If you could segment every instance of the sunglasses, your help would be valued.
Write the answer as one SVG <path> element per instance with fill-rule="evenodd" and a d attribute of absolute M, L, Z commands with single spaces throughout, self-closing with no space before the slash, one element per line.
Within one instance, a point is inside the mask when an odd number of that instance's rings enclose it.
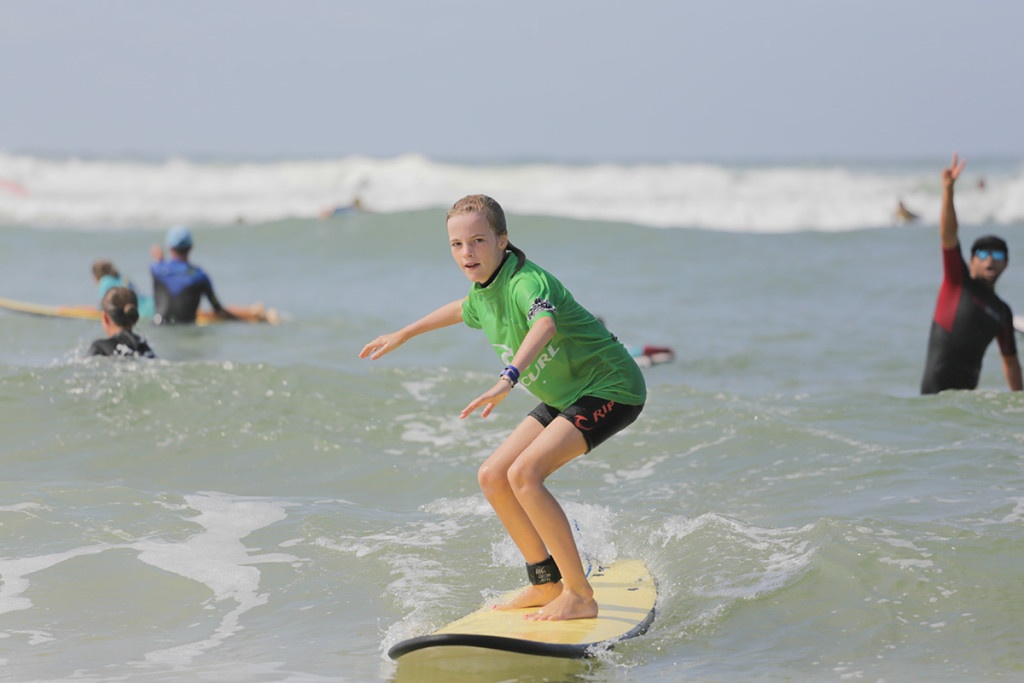
<path fill-rule="evenodd" d="M 974 252 L 975 256 L 981 260 L 985 260 L 991 256 L 992 259 L 996 261 L 1004 261 L 1007 257 L 1006 251 L 1000 250 L 979 249 Z"/>

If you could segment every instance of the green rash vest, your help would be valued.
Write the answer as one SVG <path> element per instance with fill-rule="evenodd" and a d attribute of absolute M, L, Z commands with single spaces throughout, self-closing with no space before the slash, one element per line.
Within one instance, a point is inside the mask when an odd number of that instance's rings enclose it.
<path fill-rule="evenodd" d="M 520 383 L 543 402 L 562 411 L 587 394 L 628 405 L 640 405 L 646 401 L 646 387 L 642 372 L 627 350 L 596 317 L 576 302 L 573 296 L 555 277 L 529 261 L 514 275 L 517 260 L 514 256 L 506 258 L 497 275 L 486 287 L 474 282 L 462 306 L 463 321 L 470 327 L 483 330 L 504 365 L 508 365 L 534 322 L 541 317 L 551 317 L 555 320 L 556 334 L 528 368 L 521 368 Z"/>

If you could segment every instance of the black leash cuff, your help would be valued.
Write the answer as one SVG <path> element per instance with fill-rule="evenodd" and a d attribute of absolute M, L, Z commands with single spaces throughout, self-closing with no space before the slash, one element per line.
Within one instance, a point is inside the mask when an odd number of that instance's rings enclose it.
<path fill-rule="evenodd" d="M 552 583 L 557 583 L 562 578 L 559 570 L 553 558 L 549 556 L 546 560 L 538 563 L 526 565 L 529 580 L 532 585 L 538 585 Z"/>

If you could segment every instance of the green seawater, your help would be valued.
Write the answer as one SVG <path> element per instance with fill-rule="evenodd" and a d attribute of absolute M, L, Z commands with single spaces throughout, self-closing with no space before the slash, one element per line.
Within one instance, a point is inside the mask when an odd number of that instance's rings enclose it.
<path fill-rule="evenodd" d="M 223 325 L 183 330 L 139 325 L 161 359 L 145 364 L 79 358 L 101 331 L 96 323 L 0 313 L 0 417 L 3 421 L 0 493 L 0 681 L 409 681 L 385 652 L 402 638 L 425 634 L 525 580 L 522 563 L 476 486 L 475 469 L 536 402 L 519 389 L 489 418 L 458 419 L 459 411 L 497 376 L 500 364 L 478 331 L 456 327 L 420 337 L 375 363 L 357 359 L 363 343 L 465 294 L 468 284 L 449 256 L 441 211 L 195 228 L 194 261 L 208 270 L 221 300 L 239 305 L 260 300 L 285 318 L 279 326 Z M 549 484 L 576 525 L 580 549 L 596 560 L 642 557 L 659 581 L 658 615 L 650 632 L 588 662 L 437 674 L 443 681 L 961 681 L 1024 680 L 1024 581 L 1024 397 L 1007 393 L 993 346 L 978 391 L 918 396 L 930 317 L 941 275 L 935 226 L 833 233 L 741 234 L 511 215 L 510 236 L 534 261 L 554 273 L 626 343 L 672 346 L 677 360 L 645 370 L 651 394 L 642 417 L 629 429 L 551 477 Z M 31 228 L 0 226 L 1 297 L 53 304 L 91 303 L 90 263 L 110 257 L 147 292 L 146 248 L 162 234 L 148 229 Z M 1024 274 L 1012 265 L 998 288 L 1012 304 L 1023 290 Z M 967 239 L 986 226 L 967 226 Z"/>

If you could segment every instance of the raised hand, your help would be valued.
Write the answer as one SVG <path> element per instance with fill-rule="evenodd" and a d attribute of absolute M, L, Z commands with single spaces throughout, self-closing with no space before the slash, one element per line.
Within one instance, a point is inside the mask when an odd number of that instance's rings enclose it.
<path fill-rule="evenodd" d="M 942 182 L 945 187 L 952 187 L 952 186 L 958 178 L 966 163 L 966 160 L 960 160 L 957 153 L 953 153 L 951 165 L 942 171 Z"/>

